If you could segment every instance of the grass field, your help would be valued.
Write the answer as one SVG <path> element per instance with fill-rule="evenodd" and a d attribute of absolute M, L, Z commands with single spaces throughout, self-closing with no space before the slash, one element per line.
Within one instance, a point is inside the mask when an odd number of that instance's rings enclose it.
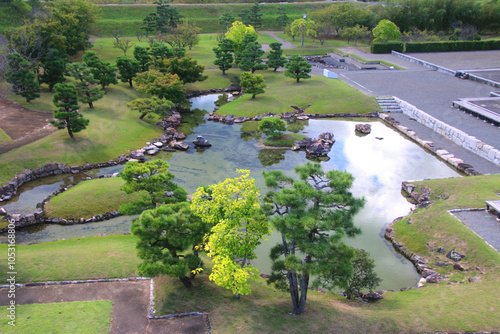
<path fill-rule="evenodd" d="M 72 239 L 31 245 L 16 245 L 16 267 L 20 269 L 16 278 L 16 282 L 23 283 L 34 282 L 86 279 L 135 277 L 135 271 L 139 263 L 135 249 L 135 238 L 130 235 L 107 236 Z M 7 272 L 6 256 L 0 262 L 0 267 L 3 272 Z M 0 254 L 7 254 L 7 248 L 6 244 L 0 244 Z M 5 278 L 1 278 L 1 284 L 5 284 Z"/>
<path fill-rule="evenodd" d="M 298 141 L 303 139 L 307 137 L 308 136 L 297 134 L 282 134 L 282 135 L 276 138 L 272 137 L 268 137 L 264 139 L 263 144 L 267 146 L 274 147 L 293 147 L 295 141 Z"/>
<path fill-rule="evenodd" d="M 119 189 L 126 183 L 122 178 L 116 177 L 114 178 L 108 178 L 85 181 L 59 195 L 52 198 L 45 206 L 45 211 L 47 216 L 67 219 L 80 218 L 88 218 L 94 215 L 103 214 L 107 212 L 118 210 L 120 205 L 141 200 L 142 196 L 146 194 L 145 192 L 137 192 L 129 195 Z"/>
<path fill-rule="evenodd" d="M 2 315 L 0 321 L 0 327 L 3 333 L 29 334 L 36 333 L 67 334 L 67 333 L 84 334 L 103 334 L 108 333 L 110 327 L 112 310 L 112 301 L 85 301 L 81 302 L 54 303 L 42 304 L 16 305 L 16 326 L 14 327 L 8 324 L 9 319 Z"/>
<path fill-rule="evenodd" d="M 237 117 L 240 116 L 253 116 L 259 114 L 264 114 L 270 111 L 276 114 L 293 111 L 289 106 L 293 105 L 304 107 L 311 103 L 311 107 L 307 109 L 307 113 L 329 114 L 338 113 L 353 113 L 364 114 L 378 110 L 375 99 L 365 95 L 339 80 L 328 79 L 322 76 L 313 76 L 310 79 L 302 80 L 297 84 L 293 78 L 285 77 L 283 72 L 274 72 L 270 70 L 255 72 L 263 75 L 268 86 L 264 94 L 257 95 L 255 99 L 251 99 L 251 95 L 248 94 L 232 102 L 221 107 L 218 111 L 219 114 L 232 114 Z M 236 69 L 232 69 L 229 73 L 239 71 Z"/>
<path fill-rule="evenodd" d="M 1 128 L 0 131 L 0 145 L 4 144 L 8 142 L 12 141 L 12 140 Z"/>
<path fill-rule="evenodd" d="M 156 119 L 138 120 L 139 113 L 131 111 L 126 107 L 126 103 L 138 97 L 136 91 L 127 87 L 127 84 L 119 84 L 109 88 L 106 96 L 95 103 L 95 109 L 91 110 L 85 105 L 80 109 L 86 118 L 90 119 L 90 123 L 87 129 L 75 134 L 75 140 L 71 140 L 66 130 L 60 130 L 40 140 L 2 155 L 0 162 L 0 185 L 10 181 L 15 174 L 29 168 L 37 168 L 49 163 L 65 163 L 71 165 L 81 165 L 85 163 L 93 163 L 106 161 L 113 159 L 130 150 L 142 147 L 145 143 L 160 134 L 160 129 L 155 125 Z M 30 105 L 18 97 L 14 99 L 27 108 L 52 111 L 53 107 L 51 93 L 45 92 L 42 97 L 35 100 Z"/>

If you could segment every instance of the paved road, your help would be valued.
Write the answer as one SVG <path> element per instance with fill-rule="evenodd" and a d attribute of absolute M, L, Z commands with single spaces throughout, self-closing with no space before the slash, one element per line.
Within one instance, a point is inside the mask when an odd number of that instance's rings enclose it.
<path fill-rule="evenodd" d="M 453 214 L 459 219 L 468 227 L 498 251 L 500 252 L 500 222 L 498 222 L 496 218 L 497 214 L 485 211 L 464 211 L 460 212 L 454 212 Z"/>
<path fill-rule="evenodd" d="M 27 287 L 17 288 L 16 295 L 16 304 L 21 305 L 39 303 L 54 303 L 80 301 L 113 300 L 113 307 L 110 334 L 157 334 L 162 333 L 175 334 L 180 333 L 199 334 L 207 332 L 205 320 L 200 317 L 193 317 L 178 319 L 148 319 L 148 315 L 150 288 L 150 280 L 143 281 L 115 282 L 92 283 Z M 0 305 L 8 305 L 9 300 L 5 289 L 0 289 Z"/>

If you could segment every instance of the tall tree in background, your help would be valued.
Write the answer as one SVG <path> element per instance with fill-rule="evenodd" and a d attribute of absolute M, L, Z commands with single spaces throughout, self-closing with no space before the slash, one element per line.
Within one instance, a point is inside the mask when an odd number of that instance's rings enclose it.
<path fill-rule="evenodd" d="M 167 73 L 163 73 L 155 69 L 152 69 L 145 72 L 138 74 L 135 79 L 136 85 L 136 89 L 140 92 L 156 96 L 161 99 L 163 98 L 171 101 L 177 103 L 185 99 L 185 94 L 186 90 L 183 85 L 183 84 L 178 75 Z"/>
<path fill-rule="evenodd" d="M 40 83 L 45 83 L 49 86 L 49 90 L 52 91 L 55 84 L 64 82 L 65 78 L 64 76 L 66 65 L 68 61 L 68 55 L 56 49 L 49 49 L 46 55 L 42 58 L 42 62 L 43 74 L 39 75 L 39 79 Z"/>
<path fill-rule="evenodd" d="M 134 59 L 129 58 L 120 56 L 116 58 L 116 64 L 119 71 L 118 78 L 123 82 L 128 82 L 131 88 L 133 88 L 133 80 L 141 69 L 138 61 Z"/>
<path fill-rule="evenodd" d="M 15 94 L 23 96 L 28 103 L 36 98 L 40 97 L 40 87 L 30 62 L 21 55 L 17 53 L 12 53 L 7 56 L 8 68 L 5 74 L 6 76 L 6 81 L 12 84 L 12 89 Z"/>
<path fill-rule="evenodd" d="M 222 72 L 223 75 L 225 75 L 225 71 L 232 68 L 234 47 L 233 46 L 233 40 L 226 38 L 224 38 L 219 42 L 218 47 L 212 48 L 216 56 L 216 60 L 214 62 L 215 66 L 216 64 Z"/>
<path fill-rule="evenodd" d="M 258 270 L 246 261 L 256 258 L 255 249 L 261 242 L 262 238 L 270 233 L 269 224 L 260 207 L 259 192 L 255 184 L 255 180 L 249 177 L 249 170 L 236 170 L 243 175 L 210 186 L 206 189 L 198 188 L 191 201 L 191 209 L 198 214 L 205 223 L 212 227 L 208 236 L 207 247 L 208 254 L 212 259 L 214 265 L 210 277 L 216 284 L 231 290 L 236 296 L 250 294 L 250 288 L 248 280 L 259 277 Z"/>
<path fill-rule="evenodd" d="M 387 42 L 390 40 L 399 40 L 401 36 L 401 33 L 398 27 L 392 22 L 384 19 L 379 22 L 372 32 L 374 37 L 374 42 L 382 41 L 383 42 Z"/>
<path fill-rule="evenodd" d="M 315 36 L 318 34 L 317 33 L 314 29 L 314 21 L 307 19 L 302 19 L 304 18 L 300 19 L 297 19 L 292 22 L 291 29 L 292 34 L 296 36 L 299 35 L 301 36 L 301 47 L 303 47 L 304 41 L 305 36 Z"/>
<path fill-rule="evenodd" d="M 152 59 L 147 49 L 143 47 L 135 46 L 133 53 L 134 57 L 138 62 L 140 66 L 140 72 L 148 71 L 149 65 Z"/>
<path fill-rule="evenodd" d="M 226 30 L 229 31 L 229 25 L 235 21 L 235 17 L 233 13 L 230 11 L 224 11 L 219 18 L 219 23 L 224 25 L 226 26 Z"/>
<path fill-rule="evenodd" d="M 140 27 L 146 31 L 146 38 L 148 38 L 150 33 L 154 32 L 156 28 L 157 16 L 157 14 L 155 13 L 150 13 L 146 15 L 146 16 L 143 20 L 143 25 L 144 26 Z"/>
<path fill-rule="evenodd" d="M 85 129 L 89 123 L 88 119 L 83 118 L 83 115 L 79 113 L 78 96 L 78 92 L 73 84 L 57 83 L 54 88 L 56 92 L 53 97 L 53 103 L 58 109 L 54 111 L 53 116 L 55 120 L 50 122 L 59 129 L 63 129 L 66 128 L 71 139 L 74 139 L 74 134 Z"/>
<path fill-rule="evenodd" d="M 278 15 L 277 19 L 280 27 L 282 28 L 284 33 L 285 33 L 285 27 L 286 27 L 289 20 L 289 18 L 286 13 L 286 10 L 284 6 L 277 7 Z"/>
<path fill-rule="evenodd" d="M 187 19 L 180 24 L 176 27 L 171 29 L 170 34 L 166 36 L 166 41 L 172 48 L 176 48 L 178 49 L 188 47 L 190 51 L 193 47 L 199 43 L 199 38 L 198 34 L 200 33 L 201 29 L 188 21 Z"/>
<path fill-rule="evenodd" d="M 151 277 L 162 275 L 177 278 L 187 287 L 192 287 L 192 280 L 202 267 L 202 261 L 198 254 L 196 246 L 202 242 L 205 234 L 209 232 L 210 227 L 191 211 L 189 202 L 178 203 L 160 206 L 154 209 L 142 212 L 139 218 L 134 220 L 131 227 L 131 231 L 138 239 L 136 246 L 138 256 L 142 261 L 138 268 L 139 274 Z"/>
<path fill-rule="evenodd" d="M 307 62 L 303 56 L 297 55 L 293 55 L 289 58 L 289 62 L 285 65 L 286 71 L 285 69 L 284 75 L 296 79 L 296 82 L 299 83 L 300 79 L 307 79 L 311 77 L 308 73 L 310 73 L 312 65 Z"/>
<path fill-rule="evenodd" d="M 263 22 L 262 19 L 262 14 L 260 11 L 260 6 L 258 2 L 255 2 L 251 7 L 247 15 L 247 23 L 251 25 L 257 30 L 261 27 Z"/>
<path fill-rule="evenodd" d="M 326 172 L 322 170 L 321 165 L 308 162 L 304 165 L 295 167 L 294 172 L 300 176 L 298 180 L 288 176 L 279 170 L 263 172 L 266 186 L 271 189 L 264 197 L 267 212 L 275 229 L 281 234 L 282 242 L 271 250 L 271 258 L 274 263 L 270 281 L 289 289 L 294 313 L 301 314 L 305 309 L 311 277 L 330 277 L 327 287 L 344 286 L 348 278 L 352 276 L 352 261 L 355 251 L 341 240 L 346 236 L 352 237 L 362 232 L 353 225 L 353 218 L 364 204 L 364 200 L 355 198 L 349 190 L 352 186 L 353 178 L 349 173 L 333 170 Z M 321 286 L 322 281 L 316 281 L 317 286 Z"/>
<path fill-rule="evenodd" d="M 241 49 L 245 47 L 241 44 L 247 35 L 253 35 L 255 38 L 255 42 L 259 36 L 255 30 L 252 26 L 247 26 L 239 21 L 234 21 L 232 25 L 229 30 L 225 35 L 225 37 L 232 40 L 234 49 L 237 54 Z"/>
<path fill-rule="evenodd" d="M 118 39 L 115 41 L 113 41 L 113 47 L 121 50 L 124 52 L 124 56 L 126 56 L 127 51 L 135 45 L 131 40 L 127 39 Z"/>
<path fill-rule="evenodd" d="M 273 43 L 272 42 L 269 46 L 271 49 L 269 55 L 267 63 L 266 63 L 269 68 L 273 68 L 275 72 L 279 67 L 280 67 L 284 66 L 287 62 L 286 58 L 282 56 L 283 52 L 281 48 L 282 44 L 277 42 Z"/>
<path fill-rule="evenodd" d="M 172 28 L 176 28 L 182 21 L 183 17 L 178 11 L 175 7 L 172 7 L 167 3 L 161 0 L 157 2 L 156 13 L 156 31 L 163 33 L 169 33 Z"/>
<path fill-rule="evenodd" d="M 91 70 L 95 79 L 96 79 L 101 86 L 103 90 L 111 84 L 117 84 L 116 71 L 118 70 L 116 66 L 110 64 L 112 63 L 102 61 L 98 55 L 93 51 L 86 51 L 83 56 L 83 61 Z"/>
<path fill-rule="evenodd" d="M 244 88 L 245 93 L 252 94 L 252 99 L 255 99 L 256 95 L 265 93 L 264 89 L 268 86 L 264 81 L 264 77 L 259 74 L 255 75 L 250 72 L 242 72 L 240 79 L 240 84 L 242 88 Z"/>
<path fill-rule="evenodd" d="M 105 93 L 98 85 L 98 81 L 95 79 L 91 69 L 84 63 L 75 62 L 73 63 L 67 64 L 66 69 L 69 75 L 73 77 L 76 81 L 74 84 L 78 92 L 78 99 L 83 103 L 89 104 L 89 108 L 92 109 L 94 108 L 93 102 L 94 102 L 104 97 Z"/>
<path fill-rule="evenodd" d="M 204 66 L 198 64 L 197 60 L 190 57 L 186 57 L 178 58 L 174 57 L 175 58 L 166 59 L 155 68 L 165 73 L 176 74 L 184 84 L 207 80 L 208 76 L 203 75 L 204 70 Z"/>
<path fill-rule="evenodd" d="M 237 65 L 242 69 L 246 71 L 250 70 L 253 74 L 257 70 L 264 70 L 269 67 L 263 63 L 262 57 L 265 52 L 261 48 L 261 44 L 255 41 L 247 44 L 244 49 L 241 53 L 241 57 Z"/>

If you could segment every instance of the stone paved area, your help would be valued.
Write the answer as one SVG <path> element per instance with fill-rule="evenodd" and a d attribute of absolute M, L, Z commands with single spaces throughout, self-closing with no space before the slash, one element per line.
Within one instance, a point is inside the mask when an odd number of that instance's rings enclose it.
<path fill-rule="evenodd" d="M 500 251 L 500 222 L 496 218 L 498 214 L 486 211 L 463 211 L 461 212 L 454 212 L 453 214 L 467 226 L 492 246 L 498 251 Z"/>

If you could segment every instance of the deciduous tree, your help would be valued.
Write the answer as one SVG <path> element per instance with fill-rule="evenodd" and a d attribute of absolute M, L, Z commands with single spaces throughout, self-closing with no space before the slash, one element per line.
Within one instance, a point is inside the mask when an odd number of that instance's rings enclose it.
<path fill-rule="evenodd" d="M 321 165 L 308 162 L 304 165 L 295 167 L 294 171 L 298 174 L 299 179 L 287 176 L 280 170 L 263 172 L 266 186 L 271 189 L 264 197 L 265 207 L 274 227 L 281 235 L 282 242 L 271 250 L 271 258 L 274 262 L 270 281 L 287 288 L 290 292 L 294 314 L 301 314 L 305 309 L 311 277 L 331 277 L 327 287 L 344 286 L 346 281 L 352 274 L 352 261 L 355 251 L 341 240 L 346 236 L 353 237 L 361 232 L 353 223 L 353 218 L 364 204 L 364 200 L 355 198 L 349 190 L 354 179 L 349 173 L 333 170 L 326 172 L 322 170 Z M 315 286 L 321 286 L 322 280 L 317 280 Z"/>
<path fill-rule="evenodd" d="M 136 85 L 136 89 L 141 92 L 169 100 L 175 103 L 182 101 L 185 97 L 185 89 L 178 75 L 167 73 L 163 73 L 154 69 L 152 69 L 145 72 L 138 74 L 135 79 Z"/>
<path fill-rule="evenodd" d="M 54 111 L 53 116 L 55 120 L 50 122 L 59 129 L 63 129 L 66 128 L 71 139 L 74 139 L 74 134 L 85 129 L 89 123 L 88 119 L 83 118 L 83 115 L 79 113 L 78 97 L 78 93 L 74 85 L 70 83 L 59 83 L 54 86 L 56 92 L 53 97 L 53 103 L 58 109 Z"/>
<path fill-rule="evenodd" d="M 293 55 L 289 58 L 289 62 L 285 66 L 286 69 L 284 75 L 294 78 L 298 84 L 300 79 L 307 79 L 311 77 L 308 73 L 310 73 L 312 65 L 307 62 L 303 56 L 297 55 Z"/>
<path fill-rule="evenodd" d="M 202 267 L 202 261 L 198 254 L 196 246 L 202 242 L 204 236 L 210 229 L 209 225 L 202 222 L 200 218 L 191 211 L 189 202 L 181 202 L 162 206 L 142 212 L 139 218 L 134 220 L 131 227 L 131 231 L 138 239 L 136 246 L 138 256 L 142 261 L 138 269 L 139 274 L 154 278 L 159 275 L 165 275 L 179 279 L 187 288 L 193 286 L 191 281 Z"/>
<path fill-rule="evenodd" d="M 249 177 L 249 170 L 238 170 L 242 175 L 236 178 L 226 180 L 208 187 L 208 189 L 199 188 L 193 196 L 190 208 L 199 215 L 206 224 L 212 226 L 206 245 L 208 253 L 214 265 L 210 277 L 216 284 L 231 290 L 236 296 L 250 294 L 249 279 L 255 279 L 259 277 L 257 269 L 246 261 L 256 258 L 255 249 L 261 242 L 262 238 L 270 233 L 269 224 L 260 207 L 259 192 L 255 184 L 255 180 Z"/>
<path fill-rule="evenodd" d="M 371 33 L 368 28 L 364 26 L 356 25 L 357 26 L 344 28 L 340 33 L 343 38 L 347 38 L 349 44 L 350 39 L 354 39 L 355 44 L 353 45 L 356 45 L 358 40 L 361 39 L 369 37 Z"/>
<path fill-rule="evenodd" d="M 304 41 L 304 37 L 307 36 L 315 36 L 318 34 L 317 33 L 314 29 L 314 21 L 301 18 L 303 19 L 297 19 L 293 21 L 291 27 L 291 31 L 293 35 L 300 35 L 301 37 L 301 47 L 303 47 Z"/>
<path fill-rule="evenodd" d="M 113 42 L 113 47 L 121 50 L 124 52 L 124 56 L 126 56 L 127 51 L 135 45 L 131 40 L 127 39 L 117 39 L 117 40 Z"/>
<path fill-rule="evenodd" d="M 176 27 L 171 29 L 170 33 L 166 37 L 166 42 L 173 48 L 181 49 L 187 47 L 191 50 L 193 46 L 197 45 L 199 42 L 199 38 L 198 34 L 201 32 L 201 28 L 200 28 L 186 20 L 185 20 Z"/>
<path fill-rule="evenodd" d="M 386 42 L 390 40 L 399 40 L 401 36 L 401 32 L 400 32 L 398 27 L 392 22 L 388 20 L 384 19 L 379 22 L 372 32 L 374 37 L 375 37 L 374 42 L 381 41 Z"/>
<path fill-rule="evenodd" d="M 251 94 L 254 100 L 256 95 L 265 93 L 264 89 L 268 85 L 264 81 L 264 77 L 259 74 L 255 75 L 250 72 L 243 72 L 241 75 L 240 84 L 246 93 Z"/>

